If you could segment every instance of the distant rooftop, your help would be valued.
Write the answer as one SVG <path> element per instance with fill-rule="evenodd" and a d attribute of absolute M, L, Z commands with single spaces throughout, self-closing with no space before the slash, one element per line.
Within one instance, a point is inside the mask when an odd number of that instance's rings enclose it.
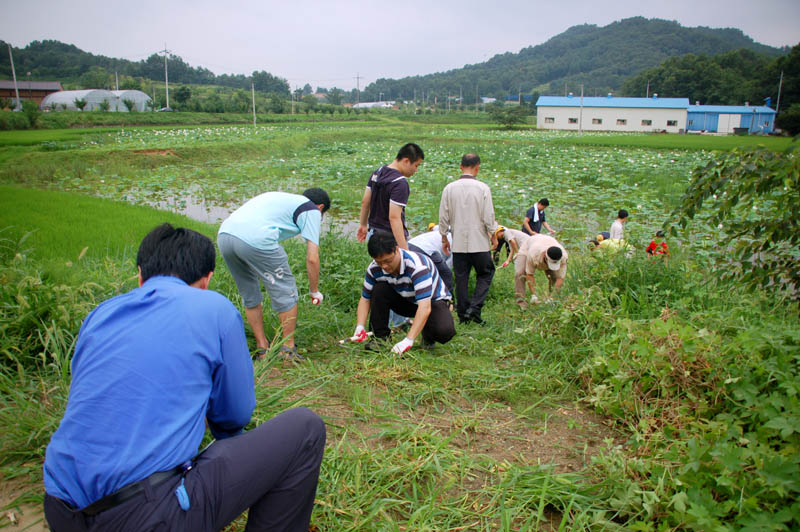
<path fill-rule="evenodd" d="M 691 105 L 687 108 L 689 112 L 707 112 L 723 114 L 763 113 L 770 114 L 768 113 L 776 114 L 775 110 L 766 106 L 733 106 L 711 105 Z"/>
<path fill-rule="evenodd" d="M 18 90 L 36 90 L 57 91 L 61 91 L 62 89 L 60 82 L 54 81 L 29 81 L 22 79 L 17 79 L 17 86 Z M 9 90 L 14 90 L 14 80 L 0 80 L 0 89 Z"/>
<path fill-rule="evenodd" d="M 607 108 L 645 108 L 668 109 L 685 109 L 689 107 L 689 98 L 660 98 L 656 97 L 648 98 L 614 97 L 616 96 L 596 97 L 582 97 L 573 95 L 564 97 L 558 96 L 540 96 L 536 104 L 539 107 L 590 107 L 598 108 L 602 107 Z"/>

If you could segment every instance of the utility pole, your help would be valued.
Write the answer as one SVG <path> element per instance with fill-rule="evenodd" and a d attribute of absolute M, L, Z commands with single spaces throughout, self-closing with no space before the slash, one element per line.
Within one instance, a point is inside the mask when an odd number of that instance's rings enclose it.
<path fill-rule="evenodd" d="M 782 85 L 783 74 L 782 70 L 781 73 L 779 83 L 778 95 L 776 105 L 776 117 L 780 107 L 780 101 Z M 12 64 L 12 71 L 13 69 L 13 62 Z"/>
<path fill-rule="evenodd" d="M 13 59 L 12 50 L 9 42 L 8 47 L 11 67 L 12 69 L 12 74 L 14 83 L 14 87 L 16 96 L 16 101 L 15 110 L 19 110 L 21 108 L 21 104 L 19 94 Z"/>
<path fill-rule="evenodd" d="M 118 91 L 119 91 L 118 73 L 119 72 L 115 71 L 115 90 Z"/>
<path fill-rule="evenodd" d="M 356 104 L 359 104 L 360 102 L 360 78 L 361 78 L 358 72 L 357 71 L 357 75 L 355 78 L 357 82 L 357 97 Z"/>
<path fill-rule="evenodd" d="M 649 98 L 649 91 L 650 81 L 648 78 L 647 83 L 646 94 L 646 98 Z"/>
<path fill-rule="evenodd" d="M 169 108 L 169 99 L 168 80 L 168 76 L 167 59 L 170 52 L 167 48 L 165 42 L 165 49 L 158 53 L 164 53 L 165 65 L 165 79 L 166 101 L 166 108 Z"/>
<path fill-rule="evenodd" d="M 253 110 L 253 119 L 254 131 L 256 128 L 256 112 L 255 101 L 254 88 L 254 84 L 252 81 L 251 84 L 252 104 Z"/>
<path fill-rule="evenodd" d="M 291 103 L 291 114 L 294 114 L 294 95 L 295 97 L 294 91 L 290 91 Z"/>

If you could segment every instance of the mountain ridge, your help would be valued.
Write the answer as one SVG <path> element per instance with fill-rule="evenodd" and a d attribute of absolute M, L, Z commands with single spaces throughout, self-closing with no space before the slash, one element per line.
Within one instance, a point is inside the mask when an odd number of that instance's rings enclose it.
<path fill-rule="evenodd" d="M 430 91 L 435 94 L 464 92 L 466 103 L 473 102 L 477 82 L 479 95 L 499 97 L 510 94 L 551 93 L 562 92 L 564 84 L 576 90 L 583 83 L 588 90 L 595 90 L 601 93 L 619 90 L 626 79 L 646 69 L 657 66 L 668 58 L 692 53 L 699 55 L 715 55 L 739 49 L 747 49 L 766 56 L 775 57 L 788 53 L 788 47 L 778 48 L 758 43 L 737 28 L 683 27 L 676 21 L 631 17 L 603 26 L 584 24 L 574 26 L 540 44 L 522 48 L 518 53 L 508 52 L 497 54 L 483 63 L 467 64 L 461 68 L 429 74 L 395 79 L 379 79 L 364 89 L 365 99 L 382 92 L 397 97 L 409 98 L 414 91 Z"/>

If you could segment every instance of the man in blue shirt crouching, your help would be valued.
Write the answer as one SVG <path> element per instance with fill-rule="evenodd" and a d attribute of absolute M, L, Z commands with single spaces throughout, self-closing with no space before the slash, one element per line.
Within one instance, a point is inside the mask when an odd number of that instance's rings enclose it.
<path fill-rule="evenodd" d="M 249 508 L 247 530 L 308 530 L 325 443 L 325 425 L 317 415 L 305 408 L 291 409 L 244 433 L 255 406 L 253 371 L 240 313 L 226 297 L 207 289 L 215 267 L 215 248 L 210 239 L 194 231 L 163 224 L 152 230 L 142 241 L 137 256 L 140 287 L 100 304 L 83 322 L 72 359 L 72 381 L 65 415 L 47 447 L 44 469 L 46 519 L 54 532 L 77 531 L 220 530 Z M 217 440 L 198 456 L 206 425 Z"/>

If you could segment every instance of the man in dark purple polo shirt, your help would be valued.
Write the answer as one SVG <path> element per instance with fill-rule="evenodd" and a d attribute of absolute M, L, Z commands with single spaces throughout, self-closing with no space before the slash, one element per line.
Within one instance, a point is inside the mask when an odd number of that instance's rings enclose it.
<path fill-rule="evenodd" d="M 405 209 L 409 196 L 409 189 L 408 178 L 414 175 L 424 159 L 424 153 L 418 145 L 413 143 L 408 143 L 401 148 L 393 162 L 378 169 L 372 174 L 368 182 L 362 200 L 360 216 L 360 223 L 357 233 L 357 241 L 362 242 L 367 239 L 368 231 L 383 230 L 393 234 L 399 248 L 408 249 L 408 233 L 405 222 Z"/>

